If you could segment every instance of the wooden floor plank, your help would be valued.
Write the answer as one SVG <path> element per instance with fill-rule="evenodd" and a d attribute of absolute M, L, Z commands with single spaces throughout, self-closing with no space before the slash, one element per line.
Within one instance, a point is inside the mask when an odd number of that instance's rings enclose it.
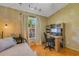
<path fill-rule="evenodd" d="M 40 45 L 32 45 L 31 48 L 40 56 L 79 56 L 79 52 L 72 50 L 68 48 L 64 48 L 62 49 L 58 52 L 57 52 L 53 49 L 50 51 L 48 48 L 44 49 L 44 46 Z"/>

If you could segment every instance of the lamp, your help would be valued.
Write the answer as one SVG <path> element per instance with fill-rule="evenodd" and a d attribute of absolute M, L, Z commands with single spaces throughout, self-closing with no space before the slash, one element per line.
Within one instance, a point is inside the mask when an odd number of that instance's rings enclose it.
<path fill-rule="evenodd" d="M 7 28 L 7 24 L 5 24 L 5 28 Z"/>
<path fill-rule="evenodd" d="M 2 31 L 2 36 L 1 36 L 3 39 L 4 35 L 4 31 Z M 4 28 L 7 28 L 8 25 L 6 24 L 5 23 Z"/>

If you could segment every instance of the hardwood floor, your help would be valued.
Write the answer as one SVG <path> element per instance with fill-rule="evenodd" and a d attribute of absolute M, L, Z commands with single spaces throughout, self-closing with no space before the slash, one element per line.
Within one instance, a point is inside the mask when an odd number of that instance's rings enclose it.
<path fill-rule="evenodd" d="M 79 52 L 66 48 L 61 49 L 60 52 L 56 52 L 53 48 L 51 52 L 48 48 L 44 49 L 44 46 L 40 45 L 32 45 L 31 48 L 40 56 L 79 56 Z"/>

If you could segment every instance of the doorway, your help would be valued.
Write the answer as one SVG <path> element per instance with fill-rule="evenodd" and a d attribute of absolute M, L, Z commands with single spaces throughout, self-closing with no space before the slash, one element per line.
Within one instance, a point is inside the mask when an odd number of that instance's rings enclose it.
<path fill-rule="evenodd" d="M 36 44 L 40 43 L 41 39 L 40 34 L 40 20 L 38 18 L 31 16 L 29 16 L 28 19 L 27 23 L 28 33 L 28 43 L 31 44 Z"/>

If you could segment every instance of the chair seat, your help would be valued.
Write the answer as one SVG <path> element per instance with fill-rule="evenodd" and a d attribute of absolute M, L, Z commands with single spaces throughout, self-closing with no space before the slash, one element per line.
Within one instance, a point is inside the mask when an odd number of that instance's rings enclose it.
<path fill-rule="evenodd" d="M 55 45 L 54 38 L 49 37 L 51 38 L 47 38 L 47 36 L 45 32 L 44 34 L 46 42 L 46 44 L 45 48 L 50 48 L 48 49 L 54 48 Z"/>

